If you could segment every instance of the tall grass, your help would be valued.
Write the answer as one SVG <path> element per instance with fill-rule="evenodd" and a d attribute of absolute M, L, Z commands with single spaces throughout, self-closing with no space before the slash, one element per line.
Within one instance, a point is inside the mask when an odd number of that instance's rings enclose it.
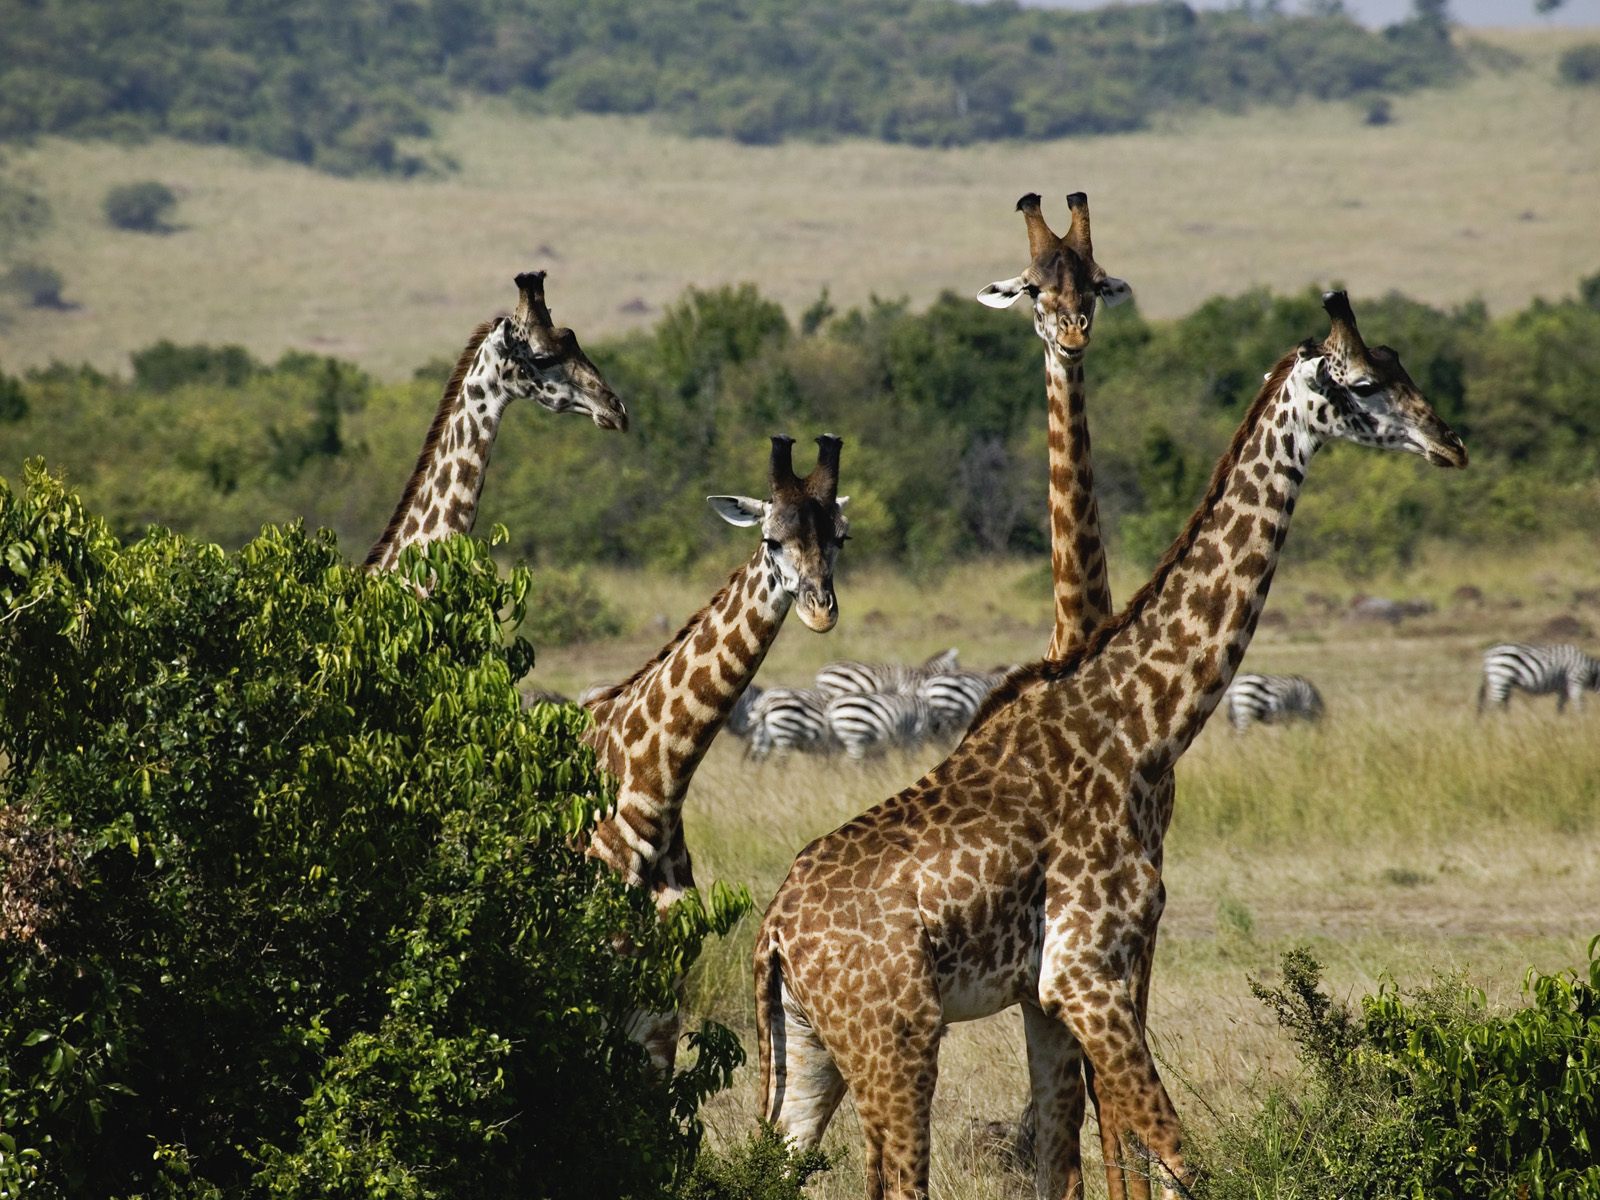
<path fill-rule="evenodd" d="M 1399 631 L 1333 619 L 1264 632 L 1250 653 L 1259 669 L 1303 669 L 1323 685 L 1331 710 L 1321 727 L 1256 728 L 1239 735 L 1215 718 L 1181 765 L 1165 873 L 1170 895 L 1157 950 L 1150 1037 L 1180 1113 L 1203 1142 L 1221 1150 L 1244 1115 L 1265 1102 L 1287 1104 L 1280 1087 L 1297 1069 L 1290 1043 L 1248 991 L 1250 978 L 1271 978 L 1279 952 L 1305 943 L 1325 962 L 1336 996 L 1373 990 L 1384 977 L 1425 985 L 1440 972 L 1462 972 L 1497 1004 L 1513 1003 L 1525 968 L 1557 970 L 1582 962 L 1584 944 L 1600 927 L 1600 699 L 1584 712 L 1557 717 L 1550 699 L 1515 698 L 1510 714 L 1475 715 L 1477 653 L 1515 612 L 1518 622 L 1538 622 L 1571 604 L 1565 576 L 1523 560 L 1527 608 L 1443 611 Z M 938 746 L 861 765 L 810 757 L 748 763 L 736 741 L 724 737 L 701 766 L 687 810 L 687 835 L 702 886 L 715 877 L 746 882 L 763 908 L 801 845 L 908 784 L 944 753 Z M 962 1200 L 1031 1194 L 1031 1184 L 987 1146 L 978 1126 L 1016 1119 L 1027 1089 L 1020 1022 L 1015 1013 L 951 1028 L 943 1042 L 933 1170 L 936 1193 Z M 701 959 L 690 982 L 689 1006 L 740 1029 L 754 1061 L 750 958 L 759 912 Z M 982 609 L 990 596 L 1030 591 L 1025 567 L 991 573 L 985 590 L 957 572 L 966 603 L 948 597 L 961 624 L 938 634 L 960 645 L 987 644 Z M 847 1102 L 826 1144 L 843 1159 L 809 1189 L 820 1200 L 840 1200 L 861 1194 L 859 1135 Z M 741 1139 L 757 1116 L 755 1070 L 750 1065 L 709 1111 L 715 1138 Z M 857 593 L 857 602 L 895 615 L 921 593 L 886 578 Z M 1089 1196 L 1102 1195 L 1093 1122 L 1084 1131 Z M 796 683 L 825 639 L 807 638 L 781 677 Z M 1338 581 L 1290 574 L 1290 593 L 1334 586 Z M 906 612 L 904 634 L 919 650 L 929 636 Z M 1445 603 L 1454 584 L 1440 574 L 1431 583 Z M 898 615 L 877 636 L 893 645 Z M 1496 596 L 1498 573 L 1480 572 Z"/>

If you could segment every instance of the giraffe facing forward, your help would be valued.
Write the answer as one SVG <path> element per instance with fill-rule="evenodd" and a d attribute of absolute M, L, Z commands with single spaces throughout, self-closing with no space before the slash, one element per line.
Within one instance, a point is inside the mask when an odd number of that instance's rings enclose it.
<path fill-rule="evenodd" d="M 1046 657 L 1059 660 L 1078 646 L 1114 613 L 1096 495 L 1086 411 L 1084 363 L 1098 299 L 1113 307 L 1133 295 L 1125 281 L 1109 276 L 1094 257 L 1087 196 L 1080 191 L 1067 196 L 1070 218 L 1066 235 L 1057 237 L 1044 219 L 1039 195 L 1031 192 L 1016 202 L 1027 228 L 1030 263 L 1020 275 L 988 285 L 976 297 L 990 307 L 1006 307 L 1025 295 L 1031 300 L 1035 330 L 1044 344 L 1048 403 L 1049 509 L 1054 620 Z M 1075 1193 L 1081 1185 L 1080 1131 L 1086 1087 L 1097 1111 L 1110 1200 L 1147 1194 L 1142 1178 L 1128 1178 L 1121 1163 L 1121 1126 L 1115 1113 L 1101 1101 L 1093 1085 L 1093 1068 L 1074 1039 L 1053 1027 L 1031 1027 L 1028 1055 L 1031 1097 L 1020 1126 L 1037 1128 L 1042 1103 L 1055 1107 L 1049 1123 L 1062 1134 L 1063 1144 L 1055 1162 L 1039 1157 L 1035 1164 L 1040 1194 Z M 1135 992 L 1141 1024 L 1146 1016 L 1154 929 L 1137 972 Z M 1168 774 L 1157 786 L 1154 798 L 1163 830 L 1172 810 L 1173 778 Z"/>
<path fill-rule="evenodd" d="M 1093 476 L 1086 412 L 1083 362 L 1092 331 L 1097 299 L 1116 306 L 1133 295 L 1125 281 L 1109 276 L 1094 259 L 1086 194 L 1079 192 L 1066 197 L 1071 215 L 1067 235 L 1057 238 L 1044 219 L 1039 195 L 1030 192 L 1016 203 L 1026 222 L 1031 262 L 1019 276 L 989 284 L 976 297 L 989 307 L 1006 308 L 1025 295 L 1031 300 L 1035 330 L 1045 346 L 1048 411 L 1049 488 L 1054 626 L 1046 657 L 1059 659 L 1113 614 Z"/>
<path fill-rule="evenodd" d="M 391 570 L 403 549 L 455 534 L 472 531 L 490 454 L 505 409 L 514 399 L 531 397 L 548 411 L 587 413 L 601 429 L 626 431 L 628 411 L 581 349 L 571 329 L 555 327 L 544 297 L 544 271 L 516 275 L 520 301 L 514 313 L 482 324 L 473 332 L 449 379 L 415 467 L 391 519 L 363 564 L 368 571 Z"/>
<path fill-rule="evenodd" d="M 1165 900 L 1158 857 L 1165 826 L 1153 794 L 1215 709 L 1253 636 L 1310 458 L 1330 438 L 1414 452 L 1441 466 L 1465 466 L 1466 450 L 1419 393 L 1392 350 L 1364 346 L 1343 292 L 1324 298 L 1333 327 L 1324 341 L 1309 340 L 1277 362 L 1212 476 L 1202 502 L 1147 584 L 1124 610 L 1067 657 L 1018 670 L 992 695 L 958 749 L 915 784 L 803 849 L 766 914 L 755 948 L 757 1025 L 766 1114 L 800 1145 L 815 1145 L 848 1086 L 867 1141 L 866 1170 L 870 1197 L 920 1198 L 927 1196 L 931 1112 L 942 1026 L 1022 1004 L 1031 1050 L 1056 1038 L 1075 1038 L 1093 1064 L 1101 1098 L 1146 1151 L 1167 1195 L 1189 1179 L 1177 1116 L 1157 1071 L 1139 1020 L 1136 973 Z M 1068 1195 L 1059 1105 L 1040 1105 L 1039 1153 L 1058 1195 Z M 1078 1085 L 1060 1078 L 1058 1094 Z"/>
<path fill-rule="evenodd" d="M 656 656 L 623 682 L 597 691 L 583 702 L 595 721 L 585 738 L 617 783 L 616 809 L 593 830 L 589 851 L 636 887 L 648 889 L 661 913 L 695 885 L 681 823 L 682 803 L 696 768 L 763 661 L 792 605 L 805 625 L 818 632 L 831 631 L 839 613 L 832 579 L 837 552 L 848 535 L 842 508 L 849 498 L 837 496 L 841 439 L 822 436 L 816 468 L 803 480 L 793 473 L 791 438 L 772 438 L 769 499 L 717 495 L 707 499 L 722 518 L 737 526 L 760 525 L 761 540 L 753 556 Z M 659 1069 L 671 1069 L 681 1020 L 673 1012 L 635 1014 L 631 1029 Z"/>

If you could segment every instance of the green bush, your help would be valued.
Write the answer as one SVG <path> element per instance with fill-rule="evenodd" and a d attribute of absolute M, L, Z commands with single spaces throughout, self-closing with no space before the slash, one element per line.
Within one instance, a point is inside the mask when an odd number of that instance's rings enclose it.
<path fill-rule="evenodd" d="M 803 1200 L 805 1186 L 810 1179 L 831 1166 L 826 1155 L 815 1149 L 803 1152 L 794 1151 L 774 1125 L 763 1122 L 759 1130 L 724 1153 L 705 1151 L 697 1158 L 693 1170 L 675 1194 L 676 1200 Z"/>
<path fill-rule="evenodd" d="M 1591 86 L 1600 84 L 1600 43 L 1592 42 L 1571 47 L 1562 54 L 1558 63 L 1558 73 L 1563 82 L 1577 86 Z"/>
<path fill-rule="evenodd" d="M 22 298 L 28 305 L 39 308 L 60 308 L 66 306 L 61 293 L 65 282 L 59 271 L 44 264 L 29 261 L 16 263 L 0 279 L 0 285 Z"/>
<path fill-rule="evenodd" d="M 1273 1089 L 1246 1124 L 1225 1129 L 1208 1155 L 1209 1194 L 1216 1197 L 1359 1198 L 1600 1197 L 1600 941 L 1590 942 L 1587 975 L 1528 973 L 1525 1006 L 1503 1014 L 1489 1011 L 1480 992 L 1450 980 L 1408 997 L 1387 985 L 1353 1012 L 1330 999 L 1320 987 L 1320 965 L 1302 950 L 1285 955 L 1280 987 L 1251 986 L 1296 1041 L 1309 1075 L 1297 1089 Z"/>
<path fill-rule="evenodd" d="M 103 200 L 103 208 L 107 219 L 114 227 L 130 231 L 152 233 L 166 232 L 169 228 L 168 219 L 177 202 L 177 196 L 169 187 L 157 181 L 143 181 L 111 187 Z"/>
<path fill-rule="evenodd" d="M 686 899 L 670 922 L 576 848 L 608 792 L 579 736 L 586 718 L 571 706 L 520 707 L 514 685 L 532 662 L 532 647 L 503 631 L 523 617 L 532 584 L 524 570 L 500 576 L 484 543 L 452 538 L 403 559 L 399 572 L 369 577 L 345 565 L 330 537 L 271 527 L 234 554 L 157 529 L 125 546 L 35 463 L 20 493 L 0 484 L 0 919 L 0 1194 L 53 1196 L 658 1197 L 687 1169 L 699 1139 L 695 1111 L 741 1057 L 732 1035 L 713 1025 L 693 1036 L 691 1061 L 670 1080 L 656 1080 L 623 1029 L 629 1011 L 663 1004 L 705 935 L 726 929 L 748 902 L 725 892 Z"/>
<path fill-rule="evenodd" d="M 532 573 L 527 603 L 527 615 L 519 631 L 536 646 L 559 646 L 611 637 L 623 631 L 621 618 L 605 601 L 586 572 L 581 569 L 540 568 Z"/>

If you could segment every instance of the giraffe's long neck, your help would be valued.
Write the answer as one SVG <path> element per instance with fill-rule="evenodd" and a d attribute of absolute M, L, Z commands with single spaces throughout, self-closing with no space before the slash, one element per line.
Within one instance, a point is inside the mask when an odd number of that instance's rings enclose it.
<path fill-rule="evenodd" d="M 447 386 L 411 477 L 385 532 L 369 553 L 365 564 L 368 570 L 390 570 L 404 548 L 433 541 L 452 534 L 470 532 L 474 524 L 489 458 L 503 413 L 512 398 L 503 383 L 507 362 L 502 341 L 503 323 L 497 322 L 477 332 Z"/>
<path fill-rule="evenodd" d="M 1138 771 L 1151 781 L 1169 772 L 1200 731 L 1230 683 L 1251 640 L 1264 604 L 1307 466 L 1323 437 L 1311 429 L 1306 388 L 1314 368 L 1290 358 L 1278 365 L 1217 468 L 1202 504 L 1153 577 L 1079 670 L 1086 688 L 1116 696 L 1114 721 Z"/>
<path fill-rule="evenodd" d="M 681 806 L 693 773 L 766 655 L 793 601 L 763 545 L 705 607 L 694 616 L 653 662 L 623 684 L 589 702 L 595 723 L 587 738 L 618 783 L 616 810 L 594 830 L 589 851 L 637 886 L 649 887 L 663 908 L 693 885 L 681 839 Z"/>
<path fill-rule="evenodd" d="M 1046 657 L 1058 659 L 1083 641 L 1113 613 L 1092 468 L 1086 410 L 1083 362 L 1067 363 L 1049 348 L 1045 351 L 1048 400 L 1049 500 L 1052 572 L 1055 621 Z"/>

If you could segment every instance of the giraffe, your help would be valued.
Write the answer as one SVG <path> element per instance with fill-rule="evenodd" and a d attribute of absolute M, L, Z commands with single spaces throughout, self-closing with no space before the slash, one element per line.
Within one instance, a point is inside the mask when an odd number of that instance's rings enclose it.
<path fill-rule="evenodd" d="M 520 298 L 514 313 L 477 326 L 452 372 L 412 474 L 389 523 L 363 563 L 367 571 L 391 570 L 403 549 L 472 530 L 490 454 L 503 413 L 512 400 L 530 396 L 551 412 L 577 411 L 589 415 L 601 429 L 626 431 L 628 411 L 581 349 L 571 329 L 555 327 L 544 298 L 544 271 L 516 275 Z"/>
<path fill-rule="evenodd" d="M 1097 298 L 1114 307 L 1133 295 L 1125 281 L 1109 276 L 1094 258 L 1087 195 L 1079 191 L 1066 196 L 1071 218 L 1066 236 L 1057 237 L 1043 217 L 1040 195 L 1030 192 L 1016 203 L 1025 221 L 1031 262 L 1019 276 L 989 284 L 976 297 L 990 307 L 1005 308 L 1026 294 L 1032 302 L 1034 329 L 1044 344 L 1048 407 L 1049 511 L 1054 620 L 1046 657 L 1058 660 L 1080 644 L 1114 613 L 1093 478 L 1086 410 L 1083 362 L 1092 330 Z M 1111 1200 L 1122 1200 L 1127 1189 L 1119 1151 L 1121 1127 L 1094 1091 L 1092 1071 L 1075 1040 L 1048 1026 L 1035 1033 L 1049 1041 L 1030 1048 L 1030 1100 L 1018 1128 L 1036 1127 L 1041 1102 L 1060 1109 L 1052 1125 L 1069 1131 L 1063 1154 L 1071 1193 L 1081 1178 L 1079 1137 L 1086 1088 L 1096 1107 Z M 1141 1022 L 1147 1009 L 1149 962 L 1139 969 L 1138 1006 Z M 1170 816 L 1173 783 L 1169 775 L 1161 783 L 1156 806 Z M 1035 1163 L 1042 1188 L 1048 1164 L 1040 1158 Z M 1136 1178 L 1132 1184 L 1136 1196 L 1144 1191 Z"/>
<path fill-rule="evenodd" d="M 1079 191 L 1066 197 L 1071 216 L 1067 235 L 1057 238 L 1043 218 L 1039 194 L 1029 193 L 1016 203 L 1026 222 L 1031 262 L 1020 275 L 986 285 L 976 298 L 990 307 L 1006 308 L 1025 295 L 1031 299 L 1035 330 L 1045 345 L 1048 410 L 1049 485 L 1054 626 L 1046 657 L 1060 658 L 1113 614 L 1093 479 L 1085 404 L 1083 361 L 1090 338 L 1097 298 L 1112 307 L 1132 297 L 1126 282 L 1109 276 L 1093 257 L 1087 196 Z"/>
<path fill-rule="evenodd" d="M 848 1086 L 864 1131 L 869 1197 L 927 1196 L 930 1116 L 942 1027 L 1022 1004 L 1031 1057 L 1054 1036 L 1076 1038 L 1094 1066 L 1100 1095 L 1142 1147 L 1165 1196 L 1175 1196 L 1193 1177 L 1183 1157 L 1178 1119 L 1144 1039 L 1133 978 L 1165 899 L 1158 856 L 1164 825 L 1153 791 L 1198 734 L 1224 693 L 1254 633 L 1310 458 L 1331 438 L 1416 453 L 1438 466 L 1464 467 L 1467 451 L 1418 391 L 1391 349 L 1364 345 L 1344 293 L 1324 296 L 1332 327 L 1324 341 L 1309 339 L 1275 364 L 1210 480 L 1201 503 L 1148 582 L 1121 612 L 1065 657 L 1020 668 L 995 691 L 956 750 L 915 784 L 802 849 L 767 912 L 755 946 L 757 1022 L 766 1115 L 800 1146 L 815 1145 Z M 1058 1110 L 1041 1106 L 1039 1148 L 1050 1196 L 1070 1195 Z"/>
<path fill-rule="evenodd" d="M 708 501 L 723 519 L 736 526 L 760 525 L 762 538 L 753 555 L 651 660 L 626 680 L 593 693 L 584 702 L 594 721 L 586 736 L 600 763 L 617 781 L 616 809 L 593 830 L 588 851 L 634 886 L 648 889 L 662 914 L 694 884 L 680 817 L 685 794 L 696 768 L 762 662 L 792 605 L 806 626 L 824 634 L 836 624 L 838 609 L 832 580 L 836 555 L 848 533 L 842 508 L 849 498 L 837 496 L 841 439 L 820 436 L 817 466 L 804 480 L 793 474 L 791 438 L 772 437 L 767 501 L 739 496 L 711 496 Z M 635 1014 L 631 1029 L 659 1070 L 671 1070 L 680 1023 L 677 1012 Z"/>

